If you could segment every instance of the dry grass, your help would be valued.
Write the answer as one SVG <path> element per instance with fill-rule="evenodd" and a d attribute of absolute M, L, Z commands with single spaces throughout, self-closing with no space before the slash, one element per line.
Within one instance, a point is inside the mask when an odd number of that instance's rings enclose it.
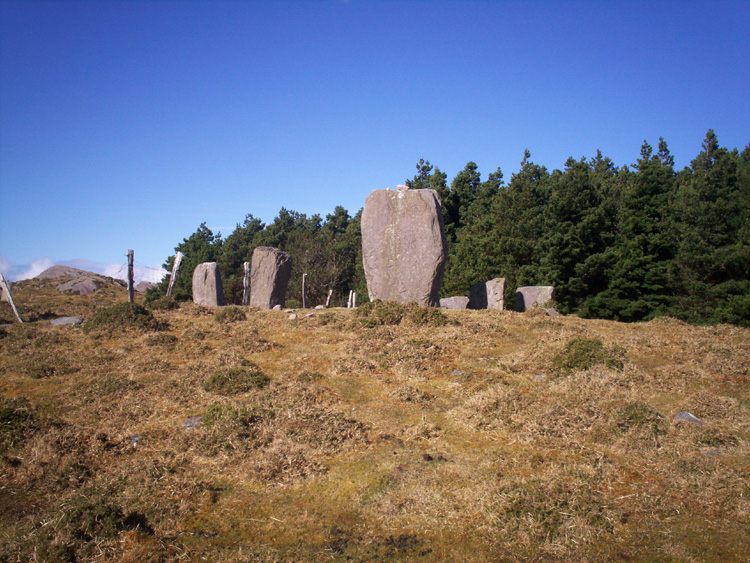
<path fill-rule="evenodd" d="M 750 561 L 750 331 L 728 326 L 701 328 L 666 319 L 636 325 L 495 311 L 454 311 L 423 313 L 391 306 L 355 312 L 339 309 L 291 320 L 281 312 L 236 308 L 221 314 L 189 304 L 150 310 L 160 331 L 136 330 L 87 333 L 80 327 L 52 327 L 42 318 L 71 313 L 88 319 L 125 297 L 119 286 L 87 297 L 61 295 L 36 282 L 13 291 L 23 315 L 39 321 L 3 328 L 0 343 L 0 561 L 212 561 L 247 562 L 348 561 Z M 702 419 L 704 426 L 673 420 L 683 409 Z"/>

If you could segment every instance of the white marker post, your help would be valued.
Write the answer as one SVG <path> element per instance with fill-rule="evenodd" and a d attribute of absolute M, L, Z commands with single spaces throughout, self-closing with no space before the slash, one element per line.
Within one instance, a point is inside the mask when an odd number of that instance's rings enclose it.
<path fill-rule="evenodd" d="M 166 294 L 167 298 L 171 296 L 180 265 L 183 256 L 180 251 L 177 251 L 175 257 L 172 272 L 170 280 Z"/>

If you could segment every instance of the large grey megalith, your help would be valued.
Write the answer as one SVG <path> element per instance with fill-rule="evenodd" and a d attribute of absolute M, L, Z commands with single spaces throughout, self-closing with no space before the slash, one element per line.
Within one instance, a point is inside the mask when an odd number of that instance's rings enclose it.
<path fill-rule="evenodd" d="M 518 287 L 515 296 L 515 310 L 518 312 L 523 312 L 531 308 L 536 305 L 541 306 L 554 299 L 554 288 L 551 286 L 526 286 L 522 287 Z"/>
<path fill-rule="evenodd" d="M 194 271 L 192 281 L 192 290 L 193 300 L 196 304 L 211 307 L 223 306 L 224 304 L 222 283 L 218 266 L 216 262 L 206 262 L 198 265 Z"/>
<path fill-rule="evenodd" d="M 396 190 L 374 190 L 366 200 L 361 219 L 363 262 L 370 300 L 377 299 L 405 303 L 412 302 L 424 306 L 439 306 L 439 293 L 447 257 L 447 247 L 440 199 L 436 191 L 428 189 L 402 189 Z"/>
<path fill-rule="evenodd" d="M 473 309 L 491 309 L 504 310 L 504 295 L 506 286 L 506 282 L 505 278 L 493 278 L 495 279 L 474 284 L 470 289 L 469 303 L 468 308 Z"/>
<path fill-rule="evenodd" d="M 287 288 L 291 276 L 292 260 L 290 255 L 272 247 L 256 247 L 252 255 L 250 282 L 251 287 L 250 306 L 266 309 L 272 309 L 276 306 L 284 307 Z"/>

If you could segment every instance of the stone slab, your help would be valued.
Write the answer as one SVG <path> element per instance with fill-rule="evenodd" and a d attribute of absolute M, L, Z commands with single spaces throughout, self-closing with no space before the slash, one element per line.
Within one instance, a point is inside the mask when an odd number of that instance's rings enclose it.
<path fill-rule="evenodd" d="M 515 299 L 515 310 L 518 312 L 523 312 L 531 308 L 536 305 L 541 306 L 549 301 L 554 299 L 554 288 L 551 286 L 526 286 L 517 288 Z"/>
<path fill-rule="evenodd" d="M 363 263 L 370 298 L 405 303 L 413 302 L 425 306 L 439 306 L 439 293 L 447 257 L 447 246 L 440 198 L 434 190 L 419 189 L 415 190 L 374 190 L 367 198 L 362 215 L 362 239 Z"/>

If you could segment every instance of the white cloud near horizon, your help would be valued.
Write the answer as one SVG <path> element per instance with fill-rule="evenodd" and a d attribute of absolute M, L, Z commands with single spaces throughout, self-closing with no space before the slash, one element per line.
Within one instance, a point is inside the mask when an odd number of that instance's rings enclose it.
<path fill-rule="evenodd" d="M 15 276 L 15 281 L 19 281 L 29 279 L 35 277 L 47 269 L 55 265 L 55 264 L 50 258 L 43 258 L 32 261 L 25 272 L 20 273 Z"/>
<path fill-rule="evenodd" d="M 5 277 L 9 276 L 12 270 L 12 267 L 10 263 L 4 255 L 0 255 L 0 272 Z"/>

